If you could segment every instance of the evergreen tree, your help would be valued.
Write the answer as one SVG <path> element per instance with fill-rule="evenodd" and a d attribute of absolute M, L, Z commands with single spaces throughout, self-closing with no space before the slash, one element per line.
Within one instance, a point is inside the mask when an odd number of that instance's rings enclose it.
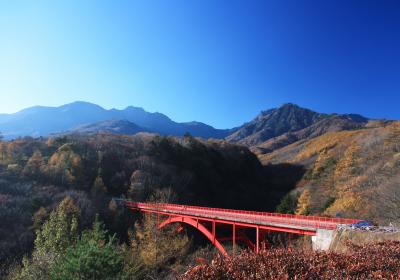
<path fill-rule="evenodd" d="M 54 258 L 58 258 L 65 253 L 66 248 L 75 243 L 78 235 L 78 223 L 77 219 L 80 211 L 73 201 L 71 197 L 67 196 L 60 204 L 57 211 L 53 211 L 50 215 L 49 220 L 45 222 L 41 230 L 37 231 L 37 236 L 35 242 L 35 250 L 37 255 L 42 256 L 52 254 Z"/>
<path fill-rule="evenodd" d="M 21 270 L 15 275 L 13 279 L 24 280 L 34 280 L 39 279 L 43 280 L 50 279 L 50 272 L 53 265 L 64 255 L 67 248 L 75 243 L 78 236 L 78 225 L 77 218 L 79 215 L 80 210 L 74 203 L 71 197 L 67 196 L 60 204 L 56 211 L 53 211 L 50 215 L 50 217 L 37 232 L 37 236 L 35 242 L 35 247 L 30 261 L 27 257 L 24 257 Z"/>
<path fill-rule="evenodd" d="M 296 201 L 292 194 L 290 193 L 288 193 L 282 198 L 279 205 L 277 206 L 276 211 L 280 213 L 289 214 L 294 214 L 294 213 L 296 209 Z"/>
<path fill-rule="evenodd" d="M 124 266 L 123 259 L 115 244 L 115 236 L 109 237 L 107 241 L 107 232 L 104 228 L 104 225 L 96 219 L 93 228 L 84 232 L 76 245 L 68 248 L 65 255 L 53 268 L 51 274 L 53 280 L 76 280 L 91 279 L 95 280 L 118 279 L 123 279 L 123 270 Z"/>

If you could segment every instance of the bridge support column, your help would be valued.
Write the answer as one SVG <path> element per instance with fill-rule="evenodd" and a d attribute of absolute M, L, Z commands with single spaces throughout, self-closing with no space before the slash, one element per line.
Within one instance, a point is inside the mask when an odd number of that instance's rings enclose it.
<path fill-rule="evenodd" d="M 237 224 L 233 223 L 232 236 L 232 254 L 235 255 L 236 247 L 235 249 L 236 245 L 236 225 Z"/>
<path fill-rule="evenodd" d="M 259 239 L 260 231 L 259 233 L 259 228 L 257 225 L 256 230 L 256 254 L 259 254 L 259 246 L 260 248 L 259 243 Z"/>
<path fill-rule="evenodd" d="M 216 236 L 215 221 L 214 219 L 212 222 L 212 233 L 213 241 L 211 242 L 215 243 Z"/>

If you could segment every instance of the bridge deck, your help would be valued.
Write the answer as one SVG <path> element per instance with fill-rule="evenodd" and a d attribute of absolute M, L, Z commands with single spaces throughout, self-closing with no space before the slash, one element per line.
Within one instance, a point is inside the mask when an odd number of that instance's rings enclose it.
<path fill-rule="evenodd" d="M 161 204 L 145 203 L 130 201 L 124 201 L 126 207 L 132 210 L 136 210 L 155 213 L 180 216 L 187 216 L 200 219 L 218 220 L 220 222 L 225 222 L 229 224 L 237 223 L 238 224 L 244 224 L 248 226 L 258 226 L 271 229 L 275 228 L 291 230 L 289 229 L 301 230 L 305 232 L 314 232 L 318 229 L 327 229 L 331 230 L 336 229 L 337 225 L 342 224 L 352 224 L 357 222 L 360 220 L 352 219 L 334 218 L 310 216 L 305 216 L 264 212 L 249 211 L 228 209 L 213 208 L 205 207 L 170 204 Z"/>

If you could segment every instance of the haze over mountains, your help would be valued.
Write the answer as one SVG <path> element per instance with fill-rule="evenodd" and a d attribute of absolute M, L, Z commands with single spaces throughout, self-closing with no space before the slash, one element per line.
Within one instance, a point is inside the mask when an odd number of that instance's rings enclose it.
<path fill-rule="evenodd" d="M 6 139 L 10 139 L 22 136 L 29 136 L 36 137 L 57 134 L 67 134 L 72 133 L 93 134 L 99 132 L 130 135 L 140 132 L 150 132 L 164 135 L 181 136 L 188 133 L 196 137 L 221 139 L 255 148 L 261 153 L 269 152 L 300 140 L 310 139 L 332 131 L 340 131 L 361 128 L 367 125 L 370 120 L 360 115 L 352 114 L 328 114 L 320 113 L 289 103 L 280 107 L 261 112 L 256 118 L 236 128 L 228 129 L 217 129 L 209 125 L 199 122 L 177 123 L 162 113 L 150 113 L 140 108 L 130 106 L 123 110 L 113 109 L 107 110 L 95 104 L 80 101 L 57 107 L 49 107 L 37 106 L 25 109 L 13 114 L 0 114 L 0 131 Z"/>
<path fill-rule="evenodd" d="M 72 131 L 82 126 L 112 120 L 127 120 L 142 128 L 142 131 L 151 131 L 165 135 L 170 135 L 181 136 L 188 132 L 194 136 L 209 138 L 222 138 L 230 134 L 230 130 L 220 130 L 199 122 L 178 123 L 173 121 L 165 115 L 160 113 L 151 113 L 147 112 L 141 108 L 130 106 L 123 110 L 113 109 L 107 110 L 95 104 L 80 101 L 57 107 L 49 107 L 37 106 L 25 109 L 13 114 L 0 114 L 0 130 L 6 139 L 10 139 L 22 136 L 30 136 L 34 137 L 45 136 L 56 133 L 62 133 L 68 131 Z M 129 130 L 125 133 L 129 134 Z"/>

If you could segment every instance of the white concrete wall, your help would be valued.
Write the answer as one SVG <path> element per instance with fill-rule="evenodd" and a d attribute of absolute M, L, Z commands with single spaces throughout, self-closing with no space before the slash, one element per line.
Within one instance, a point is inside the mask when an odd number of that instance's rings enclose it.
<path fill-rule="evenodd" d="M 335 230 L 330 230 L 318 229 L 316 235 L 317 236 L 312 236 L 312 246 L 314 251 L 325 251 L 329 250 L 330 247 L 335 233 Z"/>

